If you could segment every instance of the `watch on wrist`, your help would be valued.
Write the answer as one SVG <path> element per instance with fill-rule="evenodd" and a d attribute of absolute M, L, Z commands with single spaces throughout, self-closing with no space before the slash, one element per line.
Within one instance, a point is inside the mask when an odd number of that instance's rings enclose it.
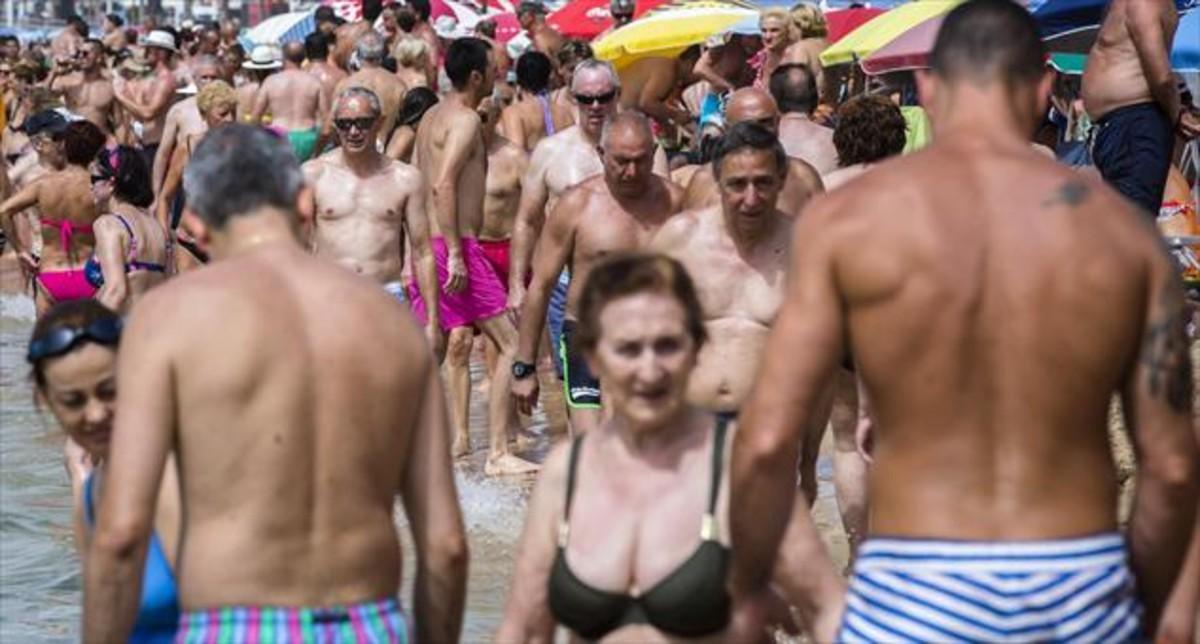
<path fill-rule="evenodd" d="M 515 379 L 520 380 L 524 379 L 536 373 L 536 366 L 533 364 L 516 360 L 512 364 L 512 375 Z"/>

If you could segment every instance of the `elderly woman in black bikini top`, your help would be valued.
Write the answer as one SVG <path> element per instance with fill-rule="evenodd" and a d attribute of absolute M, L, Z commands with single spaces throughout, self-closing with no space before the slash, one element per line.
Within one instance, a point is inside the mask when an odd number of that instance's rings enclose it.
<path fill-rule="evenodd" d="M 529 506 L 506 610 L 497 642 L 551 642 L 556 624 L 568 628 L 576 639 L 651 642 L 699 639 L 724 641 L 733 611 L 726 588 L 730 555 L 727 526 L 727 453 L 734 424 L 686 404 L 685 389 L 705 335 L 700 306 L 689 276 L 676 261 L 660 256 L 617 256 L 592 270 L 582 297 L 578 342 L 602 384 L 613 417 L 592 432 L 557 447 L 547 459 Z"/>

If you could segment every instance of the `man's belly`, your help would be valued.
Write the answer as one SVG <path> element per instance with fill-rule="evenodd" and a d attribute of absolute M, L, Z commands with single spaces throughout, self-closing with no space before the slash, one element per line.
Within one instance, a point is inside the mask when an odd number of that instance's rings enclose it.
<path fill-rule="evenodd" d="M 315 246 L 315 254 L 332 260 L 358 273 L 383 283 L 399 280 L 402 273 L 402 262 L 398 239 L 393 235 L 382 235 L 369 240 L 361 239 L 357 235 L 352 237 L 318 235 Z M 382 238 L 390 239 L 390 243 L 381 244 L 377 241 Z"/>
<path fill-rule="evenodd" d="M 700 352 L 698 363 L 689 380 L 688 398 L 691 403 L 713 411 L 736 411 L 745 401 L 753 384 L 769 329 L 762 324 L 743 318 L 725 318 L 706 322 L 708 340 Z"/>
<path fill-rule="evenodd" d="M 1090 61 L 1083 76 L 1081 93 L 1086 111 L 1093 121 L 1098 120 L 1118 108 L 1141 103 L 1154 102 L 1154 98 L 1136 57 L 1112 63 L 1102 59 Z"/>

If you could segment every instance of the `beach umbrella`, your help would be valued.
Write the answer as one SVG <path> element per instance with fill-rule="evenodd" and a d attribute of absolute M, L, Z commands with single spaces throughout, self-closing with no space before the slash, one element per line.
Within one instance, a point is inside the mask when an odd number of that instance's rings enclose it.
<path fill-rule="evenodd" d="M 942 15 L 923 21 L 897 37 L 862 60 L 861 67 L 868 75 L 878 75 L 896 71 L 919 69 L 927 67 L 928 58 L 936 41 L 937 36 L 945 16 Z"/>
<path fill-rule="evenodd" d="M 1082 29 L 1099 25 L 1103 18 L 1109 0 L 1029 0 L 1028 7 L 1038 24 L 1043 38 L 1050 38 Z M 1184 11 L 1200 6 L 1200 0 L 1175 0 L 1178 10 Z"/>
<path fill-rule="evenodd" d="M 501 43 L 506 43 L 522 31 L 515 13 L 502 11 L 490 1 L 487 9 L 483 11 L 474 6 L 452 0 L 438 0 L 451 11 L 450 15 L 455 19 L 463 32 L 469 34 L 480 21 L 490 19 L 496 23 L 496 40 Z"/>
<path fill-rule="evenodd" d="M 874 17 L 851 32 L 821 53 L 820 58 L 823 65 L 830 66 L 863 59 L 919 24 L 947 13 L 963 0 L 915 0 Z"/>
<path fill-rule="evenodd" d="M 876 8 L 851 8 L 853 9 L 834 10 L 827 12 L 825 16 L 828 28 L 826 39 L 828 43 L 832 44 L 838 41 L 851 32 L 872 19 L 883 13 L 886 9 Z"/>
<path fill-rule="evenodd" d="M 568 3 L 547 17 L 547 23 L 565 37 L 590 40 L 612 27 L 610 0 L 577 0 Z M 635 20 L 651 10 L 664 4 L 669 0 L 637 0 L 634 14 Z"/>
<path fill-rule="evenodd" d="M 1172 68 L 1176 71 L 1183 72 L 1200 72 L 1200 8 L 1197 8 L 1181 18 L 1175 38 L 1171 55 Z"/>
<path fill-rule="evenodd" d="M 239 39 L 245 50 L 250 51 L 254 45 L 280 45 L 290 42 L 302 41 L 316 29 L 314 11 L 287 13 L 273 16 L 261 22 L 244 33 Z"/>
<path fill-rule="evenodd" d="M 619 69 L 643 57 L 674 57 L 690 46 L 701 43 L 714 34 L 723 33 L 734 25 L 752 17 L 757 20 L 758 11 L 749 5 L 719 0 L 676 0 L 648 13 L 641 18 L 608 34 L 592 45 L 597 58 L 613 62 Z"/>
<path fill-rule="evenodd" d="M 1082 75 L 1086 62 L 1086 55 L 1073 53 L 1054 53 L 1050 55 L 1050 63 L 1053 68 L 1062 74 L 1073 75 Z"/>

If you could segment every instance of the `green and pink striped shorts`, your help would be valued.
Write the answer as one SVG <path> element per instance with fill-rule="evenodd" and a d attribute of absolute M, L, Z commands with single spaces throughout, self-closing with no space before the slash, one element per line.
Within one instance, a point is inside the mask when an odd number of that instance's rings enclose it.
<path fill-rule="evenodd" d="M 176 644 L 289 644 L 293 643 L 316 644 L 407 644 L 410 640 L 407 624 L 397 599 L 391 598 L 347 606 L 319 608 L 271 607 L 227 607 L 186 612 L 181 616 Z"/>

